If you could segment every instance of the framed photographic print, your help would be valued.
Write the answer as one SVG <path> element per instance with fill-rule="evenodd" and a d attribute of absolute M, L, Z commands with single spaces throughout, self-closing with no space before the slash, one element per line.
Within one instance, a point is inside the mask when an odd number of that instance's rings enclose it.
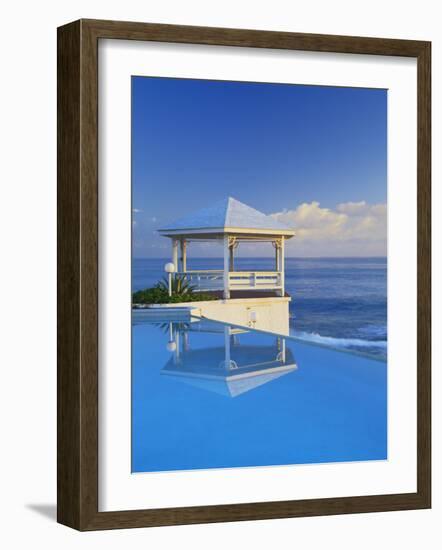
<path fill-rule="evenodd" d="M 430 508 L 430 42 L 88 20 L 80 20 L 58 29 L 58 521 L 80 530 L 87 530 Z"/>

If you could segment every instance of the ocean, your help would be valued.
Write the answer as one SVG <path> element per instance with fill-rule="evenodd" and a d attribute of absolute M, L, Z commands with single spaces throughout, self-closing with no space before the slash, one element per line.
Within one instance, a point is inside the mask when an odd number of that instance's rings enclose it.
<path fill-rule="evenodd" d="M 385 361 L 387 357 L 387 258 L 285 258 L 285 277 L 286 291 L 293 297 L 290 306 L 290 329 L 291 335 L 301 340 L 333 348 L 359 353 Z M 164 276 L 164 265 L 168 259 L 152 259 L 133 259 L 132 272 L 132 286 L 134 291 L 152 286 Z M 272 270 L 274 266 L 274 258 L 236 258 L 235 263 L 235 270 Z M 188 269 L 222 269 L 222 258 L 189 258 Z"/>

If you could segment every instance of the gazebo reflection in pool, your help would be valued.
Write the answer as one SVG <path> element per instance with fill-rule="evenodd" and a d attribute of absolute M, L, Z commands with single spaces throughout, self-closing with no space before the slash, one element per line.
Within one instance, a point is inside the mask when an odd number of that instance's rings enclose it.
<path fill-rule="evenodd" d="M 217 325 L 203 320 L 192 323 L 170 322 L 168 326 L 169 340 L 167 347 L 172 356 L 162 369 L 161 374 L 173 377 L 188 384 L 229 397 L 236 397 L 242 394 L 296 370 L 297 366 L 291 349 L 286 346 L 286 338 L 276 335 L 266 335 L 265 342 L 258 345 L 250 332 L 245 329 L 228 325 Z M 192 347 L 192 332 L 217 334 L 218 336 L 210 347 Z"/>

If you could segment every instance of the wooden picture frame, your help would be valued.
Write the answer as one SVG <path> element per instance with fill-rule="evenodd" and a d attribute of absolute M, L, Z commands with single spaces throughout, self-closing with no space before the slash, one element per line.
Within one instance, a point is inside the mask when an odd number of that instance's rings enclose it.
<path fill-rule="evenodd" d="M 430 408 L 430 184 L 431 96 L 430 81 L 431 47 L 430 42 L 401 40 L 183 26 L 95 20 L 80 20 L 58 28 L 58 462 L 58 522 L 79 530 L 90 530 L 262 519 L 429 508 L 431 491 Z M 418 250 L 418 280 L 417 483 L 417 493 L 317 499 L 112 512 L 98 512 L 98 180 L 98 43 L 99 39 L 116 39 L 243 47 L 412 57 L 417 59 L 418 73 Z"/>

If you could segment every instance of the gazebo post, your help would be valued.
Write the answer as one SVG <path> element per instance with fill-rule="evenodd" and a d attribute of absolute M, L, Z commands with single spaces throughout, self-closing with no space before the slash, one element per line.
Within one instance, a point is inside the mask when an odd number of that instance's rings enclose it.
<path fill-rule="evenodd" d="M 187 242 L 184 238 L 180 240 L 181 254 L 181 271 L 185 273 L 187 270 Z"/>
<path fill-rule="evenodd" d="M 282 236 L 280 241 L 279 258 L 279 268 L 281 284 L 281 288 L 280 292 L 281 296 L 285 296 L 285 242 L 285 238 L 286 237 Z"/>
<path fill-rule="evenodd" d="M 175 267 L 175 271 L 178 271 L 178 240 L 176 239 L 172 239 L 172 263 L 173 263 Z"/>
<path fill-rule="evenodd" d="M 230 264 L 229 269 L 230 271 L 234 271 L 234 245 L 232 244 L 233 245 L 229 247 L 230 255 L 229 260 Z"/>
<path fill-rule="evenodd" d="M 223 243 L 224 253 L 223 276 L 223 295 L 224 299 L 230 299 L 229 282 L 229 236 L 224 234 Z"/>
<path fill-rule="evenodd" d="M 274 240 L 273 243 L 275 251 L 275 271 L 279 271 L 279 263 L 280 265 L 279 256 L 279 242 L 278 240 Z"/>

